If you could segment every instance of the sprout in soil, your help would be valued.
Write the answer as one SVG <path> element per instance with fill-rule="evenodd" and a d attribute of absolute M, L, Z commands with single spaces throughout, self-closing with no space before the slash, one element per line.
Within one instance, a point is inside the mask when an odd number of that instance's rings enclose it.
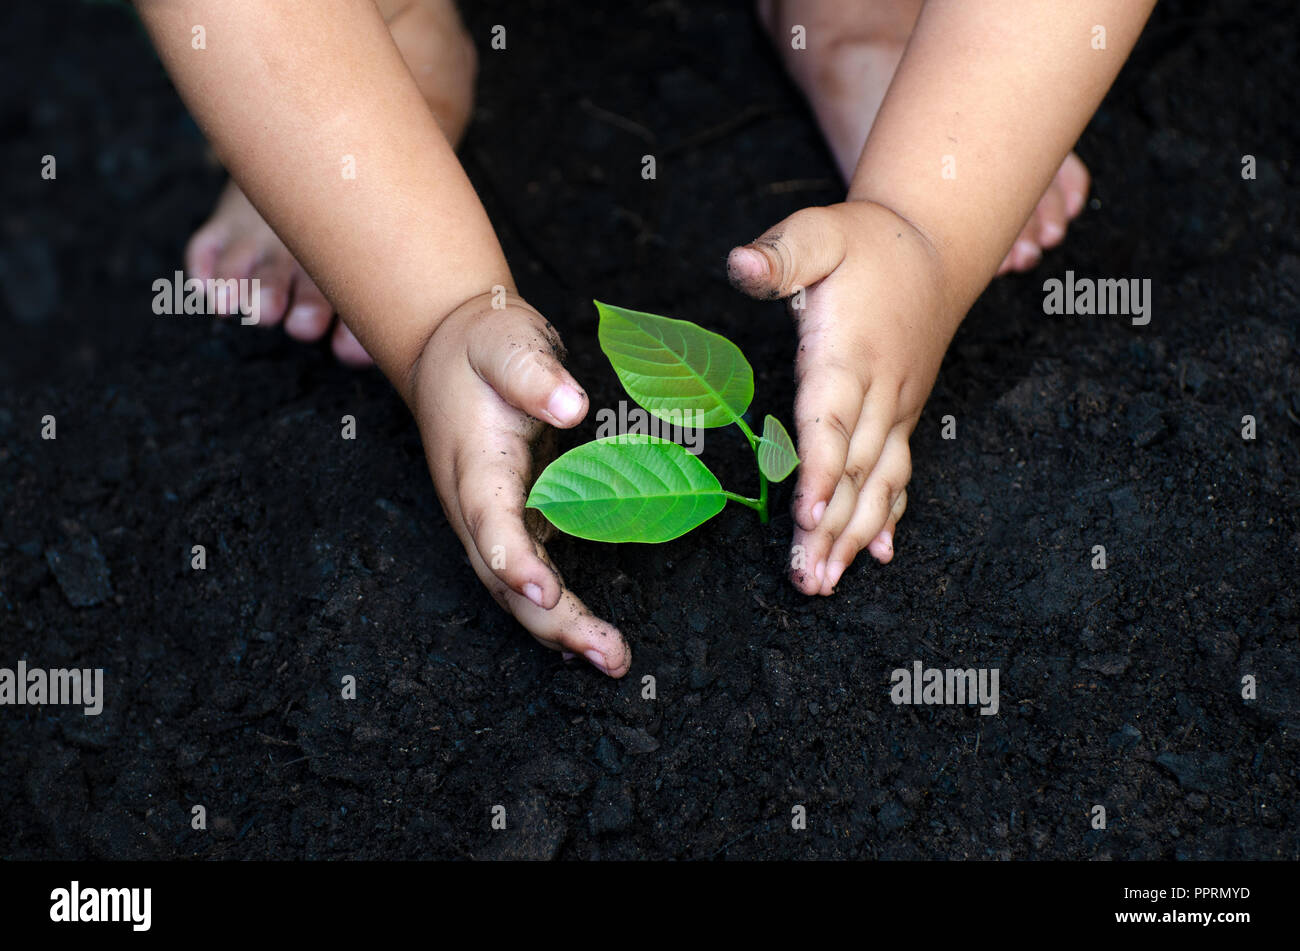
<path fill-rule="evenodd" d="M 768 482 L 782 482 L 800 462 L 787 431 L 775 417 L 767 415 L 759 437 L 742 418 L 753 398 L 753 369 L 733 342 L 693 323 L 595 302 L 599 315 L 599 342 L 629 396 L 649 414 L 673 424 L 691 418 L 702 428 L 735 424 L 745 435 L 758 463 L 760 490 L 757 499 L 726 491 L 706 465 L 676 442 L 644 434 L 614 435 L 578 446 L 553 461 L 535 482 L 527 501 L 561 531 L 594 541 L 659 543 L 677 538 L 719 513 L 729 499 L 756 510 L 763 524 L 768 520 Z"/>

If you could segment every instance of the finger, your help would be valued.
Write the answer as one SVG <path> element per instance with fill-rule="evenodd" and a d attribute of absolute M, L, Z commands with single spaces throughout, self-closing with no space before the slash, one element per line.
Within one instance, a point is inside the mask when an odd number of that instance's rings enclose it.
<path fill-rule="evenodd" d="M 499 603 L 540 643 L 550 649 L 583 656 L 595 667 L 613 678 L 621 678 L 630 670 L 631 652 L 619 629 L 594 616 L 578 597 L 566 588 L 562 588 L 560 598 L 554 607 L 547 609 L 518 594 L 501 581 L 479 555 L 476 546 L 467 546 L 472 565 L 480 578 Z"/>
<path fill-rule="evenodd" d="M 867 402 L 853 435 L 841 478 L 831 500 L 817 526 L 809 550 L 828 562 L 821 576 L 825 587 L 825 576 L 834 571 L 830 550 L 832 544 L 846 528 L 859 504 L 860 495 L 880 462 L 884 446 L 894 424 L 894 407 L 892 399 L 877 397 L 873 400 L 869 393 Z"/>
<path fill-rule="evenodd" d="M 749 296 L 762 299 L 787 298 L 798 289 L 812 286 L 835 270 L 844 258 L 846 251 L 846 240 L 837 215 L 828 208 L 813 207 L 800 210 L 773 227 L 751 243 L 733 249 L 728 258 L 728 275 L 733 286 Z"/>
<path fill-rule="evenodd" d="M 872 542 L 868 546 L 868 550 L 882 565 L 891 562 L 894 554 L 894 536 L 897 524 L 906 510 L 907 502 L 907 493 L 904 488 L 899 494 L 893 505 L 885 526 Z"/>
<path fill-rule="evenodd" d="M 258 324 L 264 326 L 273 326 L 279 323 L 287 311 L 291 295 L 291 288 L 296 262 L 288 253 L 272 253 L 253 266 L 251 277 L 256 281 L 260 299 L 259 305 Z"/>
<path fill-rule="evenodd" d="M 597 669 L 615 679 L 623 677 L 631 667 L 631 651 L 620 631 L 615 627 L 592 614 L 579 598 L 566 588 L 558 604 L 550 610 L 543 609 L 511 592 L 506 607 L 538 642 L 550 649 L 582 656 Z"/>
<path fill-rule="evenodd" d="M 373 360 L 360 342 L 340 318 L 337 322 L 331 341 L 331 348 L 339 362 L 347 366 L 355 368 L 364 368 L 373 364 Z"/>
<path fill-rule="evenodd" d="M 542 559 L 543 550 L 525 528 L 525 482 L 530 472 L 527 443 L 522 440 L 509 440 L 509 449 L 475 447 L 466 449 L 456 460 L 456 497 L 463 522 L 478 554 L 495 576 L 516 592 L 543 608 L 554 608 L 560 598 L 562 586 L 554 569 Z"/>
<path fill-rule="evenodd" d="M 899 495 L 905 488 L 911 476 L 911 460 L 905 431 L 896 428 L 890 435 L 878 462 L 858 496 L 853 514 L 845 528 L 836 538 L 828 559 L 826 574 L 821 593 L 830 595 L 846 568 L 855 558 L 883 529 Z"/>
<path fill-rule="evenodd" d="M 294 276 L 292 301 L 284 325 L 285 332 L 292 338 L 306 342 L 319 340 L 328 330 L 333 312 L 332 306 L 309 275 L 298 266 Z"/>
<path fill-rule="evenodd" d="M 800 380 L 794 408 L 798 450 L 801 462 L 792 502 L 792 510 L 796 523 L 807 532 L 817 527 L 842 476 L 852 437 L 863 408 L 864 391 L 858 374 L 841 365 L 832 363 L 808 372 Z"/>
<path fill-rule="evenodd" d="M 506 402 L 535 418 L 562 428 L 573 427 L 585 417 L 588 407 L 587 395 L 562 365 L 563 349 L 558 336 L 539 314 L 514 307 L 508 316 L 515 318 L 511 323 L 499 322 L 502 333 L 473 334 L 469 346 L 469 361 L 475 370 Z"/>

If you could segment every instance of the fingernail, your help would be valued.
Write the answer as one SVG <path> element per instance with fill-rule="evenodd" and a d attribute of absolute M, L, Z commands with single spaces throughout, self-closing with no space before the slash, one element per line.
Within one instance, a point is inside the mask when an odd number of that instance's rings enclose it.
<path fill-rule="evenodd" d="M 1053 222 L 1046 222 L 1042 227 L 1042 238 L 1045 244 L 1052 244 L 1060 240 L 1063 236 L 1065 232 L 1063 227 L 1059 223 Z"/>
<path fill-rule="evenodd" d="M 522 593 L 531 601 L 539 607 L 543 607 L 541 587 L 534 583 L 530 582 L 523 585 Z"/>
<path fill-rule="evenodd" d="M 565 383 L 554 390 L 549 400 L 547 408 L 549 413 L 560 422 L 573 422 L 581 412 L 584 397 L 573 387 Z"/>
<path fill-rule="evenodd" d="M 605 659 L 601 653 L 595 649 L 591 649 L 583 653 L 584 655 L 592 665 L 598 668 L 604 673 L 608 673 Z"/>
<path fill-rule="evenodd" d="M 1085 202 L 1085 198 L 1083 192 L 1068 192 L 1066 198 L 1066 202 L 1067 214 L 1071 217 L 1078 215 L 1082 210 Z"/>
<path fill-rule="evenodd" d="M 837 584 L 846 568 L 845 564 L 838 562 L 831 562 L 828 568 L 828 575 L 829 583 L 832 588 Z"/>
<path fill-rule="evenodd" d="M 870 553 L 879 560 L 883 560 L 887 556 L 891 555 L 893 550 L 892 539 L 892 535 L 887 531 L 882 531 L 872 542 L 869 546 Z"/>
<path fill-rule="evenodd" d="M 819 524 L 824 514 L 827 507 L 827 502 L 821 501 L 814 506 L 811 513 L 814 523 L 814 527 Z"/>

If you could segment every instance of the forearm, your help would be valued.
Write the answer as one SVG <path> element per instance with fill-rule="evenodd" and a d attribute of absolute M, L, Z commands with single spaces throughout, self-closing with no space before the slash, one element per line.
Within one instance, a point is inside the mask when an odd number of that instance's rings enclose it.
<path fill-rule="evenodd" d="M 500 246 L 479 200 L 399 54 L 372 0 L 138 0 L 137 7 L 177 88 L 237 183 L 346 319 L 350 327 L 409 403 L 411 370 L 441 317 L 468 299 L 499 285 L 514 289 Z M 206 49 L 191 48 L 192 28 L 203 26 Z"/>
<path fill-rule="evenodd" d="M 981 292 L 1121 68 L 1156 0 L 1034 0 L 928 0 L 870 135 L 851 184 L 849 199 L 878 201 L 912 223 L 933 244 L 957 321 Z M 1105 27 L 1105 49 L 1093 48 L 1094 26 Z"/>

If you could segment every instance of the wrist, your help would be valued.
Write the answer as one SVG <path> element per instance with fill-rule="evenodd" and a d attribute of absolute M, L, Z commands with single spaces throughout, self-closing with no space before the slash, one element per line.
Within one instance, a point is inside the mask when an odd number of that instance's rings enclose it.
<path fill-rule="evenodd" d="M 941 320 L 950 334 L 954 332 L 969 306 L 969 302 L 963 303 L 957 290 L 959 286 L 950 270 L 950 261 L 943 244 L 936 240 L 932 231 L 887 203 L 876 198 L 850 194 L 849 200 L 839 206 L 855 219 L 849 228 L 853 232 L 878 236 L 876 247 L 867 249 L 866 253 L 888 260 L 898 279 L 907 281 L 912 293 L 929 302 L 936 318 Z"/>
<path fill-rule="evenodd" d="M 400 382 L 394 381 L 409 408 L 418 415 L 421 389 L 439 385 L 437 369 L 438 355 L 455 347 L 454 336 L 486 314 L 524 303 L 515 292 L 513 281 L 507 276 L 506 283 L 498 283 L 458 303 L 442 314 L 428 327 L 424 341 Z"/>

